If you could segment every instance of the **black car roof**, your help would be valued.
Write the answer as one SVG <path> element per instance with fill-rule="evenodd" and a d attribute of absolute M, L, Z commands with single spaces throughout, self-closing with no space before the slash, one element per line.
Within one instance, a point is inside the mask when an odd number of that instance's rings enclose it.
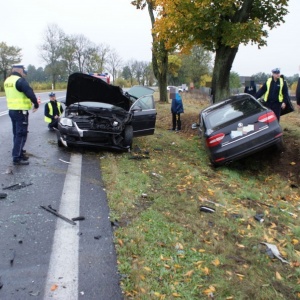
<path fill-rule="evenodd" d="M 128 111 L 131 105 L 130 101 L 123 93 L 121 88 L 117 86 L 111 85 L 105 82 L 101 79 L 91 75 L 80 73 L 74 73 L 69 76 L 66 97 L 66 106 L 79 102 L 100 102 L 109 104 L 117 106 L 122 108 Z"/>
<path fill-rule="evenodd" d="M 230 103 L 233 103 L 237 101 L 242 101 L 247 99 L 256 100 L 254 97 L 249 94 L 245 93 L 240 93 L 242 94 L 233 95 L 222 101 L 215 104 L 211 105 L 201 111 L 205 114 L 209 113 L 209 112 L 219 108 Z"/>

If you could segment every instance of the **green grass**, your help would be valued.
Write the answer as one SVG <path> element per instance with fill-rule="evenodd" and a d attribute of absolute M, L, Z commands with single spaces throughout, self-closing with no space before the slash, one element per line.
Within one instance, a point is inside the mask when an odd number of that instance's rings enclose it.
<path fill-rule="evenodd" d="M 299 189 L 292 189 L 288 178 L 284 179 L 277 174 L 272 173 L 272 168 L 266 163 L 250 158 L 227 167 L 212 168 L 196 133 L 185 132 L 177 134 L 166 130 L 171 117 L 169 105 L 157 103 L 158 119 L 155 135 L 134 139 L 133 150 L 137 146 L 141 149 L 140 153 L 117 153 L 105 152 L 105 158 L 100 162 L 108 197 L 112 220 L 118 220 L 120 227 L 114 231 L 119 271 L 122 277 L 121 284 L 126 299 L 213 299 L 300 299 L 300 239 L 299 220 L 283 210 L 297 214 L 299 205 Z M 183 122 L 188 123 L 196 119 L 203 102 L 184 99 L 186 118 Z M 291 264 L 283 264 L 278 259 L 270 258 L 261 242 L 267 242 L 276 245 L 283 256 Z M 215 208 L 215 213 L 203 213 L 198 209 L 202 205 Z M 264 213 L 264 222 L 260 223 L 253 218 L 258 213 Z M 290 132 L 299 140 L 300 135 L 299 130 Z"/>

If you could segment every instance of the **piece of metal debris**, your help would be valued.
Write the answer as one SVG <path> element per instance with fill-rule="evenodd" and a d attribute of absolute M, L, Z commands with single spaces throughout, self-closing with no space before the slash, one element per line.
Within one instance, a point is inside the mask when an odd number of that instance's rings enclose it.
<path fill-rule="evenodd" d="M 131 155 L 133 156 L 129 157 L 129 159 L 135 159 L 139 160 L 144 159 L 150 159 L 150 156 L 142 155 Z"/>
<path fill-rule="evenodd" d="M 94 240 L 95 239 L 99 240 L 101 237 L 101 235 L 97 235 L 99 236 L 94 236 Z"/>
<path fill-rule="evenodd" d="M 5 193 L 0 193 L 0 199 L 3 199 L 7 197 L 7 194 Z"/>
<path fill-rule="evenodd" d="M 281 257 L 281 255 L 276 245 L 263 242 L 260 243 L 263 244 L 267 246 L 269 252 L 270 251 L 271 251 L 275 257 L 279 259 L 281 262 L 289 264 L 289 262 Z"/>
<path fill-rule="evenodd" d="M 0 278 L 0 289 L 2 289 L 3 285 L 3 283 L 1 279 L 1 275 Z"/>
<path fill-rule="evenodd" d="M 14 261 L 16 254 L 15 250 L 11 250 L 10 257 L 10 265 L 13 266 Z"/>
<path fill-rule="evenodd" d="M 213 213 L 215 212 L 215 209 L 210 207 L 204 206 L 200 206 L 200 212 Z"/>
<path fill-rule="evenodd" d="M 72 218 L 73 221 L 80 221 L 85 220 L 85 217 L 81 216 L 76 217 Z"/>
<path fill-rule="evenodd" d="M 29 295 L 32 296 L 39 296 L 40 292 L 38 290 L 37 292 L 29 291 Z"/>
<path fill-rule="evenodd" d="M 51 205 L 50 207 L 46 207 L 41 205 L 40 207 L 49 212 L 53 214 L 67 222 L 73 225 L 77 225 L 76 224 L 73 220 L 69 219 L 66 217 L 62 215 L 52 208 L 51 209 Z"/>
<path fill-rule="evenodd" d="M 13 174 L 13 169 L 10 167 L 8 167 L 4 173 L 1 174 Z"/>
<path fill-rule="evenodd" d="M 6 187 L 3 188 L 3 190 L 16 190 L 32 185 L 32 183 L 28 183 L 22 182 L 17 184 L 16 184 Z"/>
<path fill-rule="evenodd" d="M 163 176 L 157 173 L 153 172 L 151 174 L 156 177 L 160 178 L 164 177 Z"/>
<path fill-rule="evenodd" d="M 264 221 L 264 214 L 260 213 L 257 213 L 254 217 L 255 220 L 261 223 L 265 222 Z"/>
<path fill-rule="evenodd" d="M 69 164 L 71 163 L 64 160 L 60 159 L 59 158 L 60 161 L 65 163 Z"/>

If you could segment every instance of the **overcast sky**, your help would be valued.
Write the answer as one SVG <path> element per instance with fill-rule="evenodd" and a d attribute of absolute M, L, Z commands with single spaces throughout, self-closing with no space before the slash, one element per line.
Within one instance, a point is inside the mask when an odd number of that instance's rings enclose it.
<path fill-rule="evenodd" d="M 39 55 L 38 46 L 42 43 L 45 30 L 49 24 L 55 24 L 67 34 L 82 34 L 96 44 L 105 44 L 116 50 L 124 62 L 132 59 L 140 61 L 151 62 L 151 23 L 147 10 L 143 11 L 137 10 L 130 4 L 131 0 L 45 0 L 15 0 L 1 2 L 1 27 L 0 42 L 4 42 L 8 45 L 22 48 L 23 57 L 22 62 L 27 67 L 30 63 L 36 67 L 45 66 Z M 259 50 L 256 45 L 241 46 L 234 62 L 232 70 L 243 76 L 250 76 L 259 72 L 270 73 L 273 68 L 279 67 L 282 73 L 289 77 L 299 72 L 300 58 L 299 51 L 300 47 L 299 24 L 300 0 L 289 0 L 289 13 L 286 17 L 286 22 L 269 33 L 268 46 Z"/>

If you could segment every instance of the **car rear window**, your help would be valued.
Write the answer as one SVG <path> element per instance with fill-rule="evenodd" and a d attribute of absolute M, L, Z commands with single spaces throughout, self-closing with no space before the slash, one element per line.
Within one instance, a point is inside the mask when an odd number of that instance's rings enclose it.
<path fill-rule="evenodd" d="M 238 119 L 242 119 L 254 114 L 264 111 L 264 109 L 256 100 L 251 98 L 241 100 L 226 104 L 208 113 L 208 114 L 205 118 L 207 128 L 215 128 Z"/>

